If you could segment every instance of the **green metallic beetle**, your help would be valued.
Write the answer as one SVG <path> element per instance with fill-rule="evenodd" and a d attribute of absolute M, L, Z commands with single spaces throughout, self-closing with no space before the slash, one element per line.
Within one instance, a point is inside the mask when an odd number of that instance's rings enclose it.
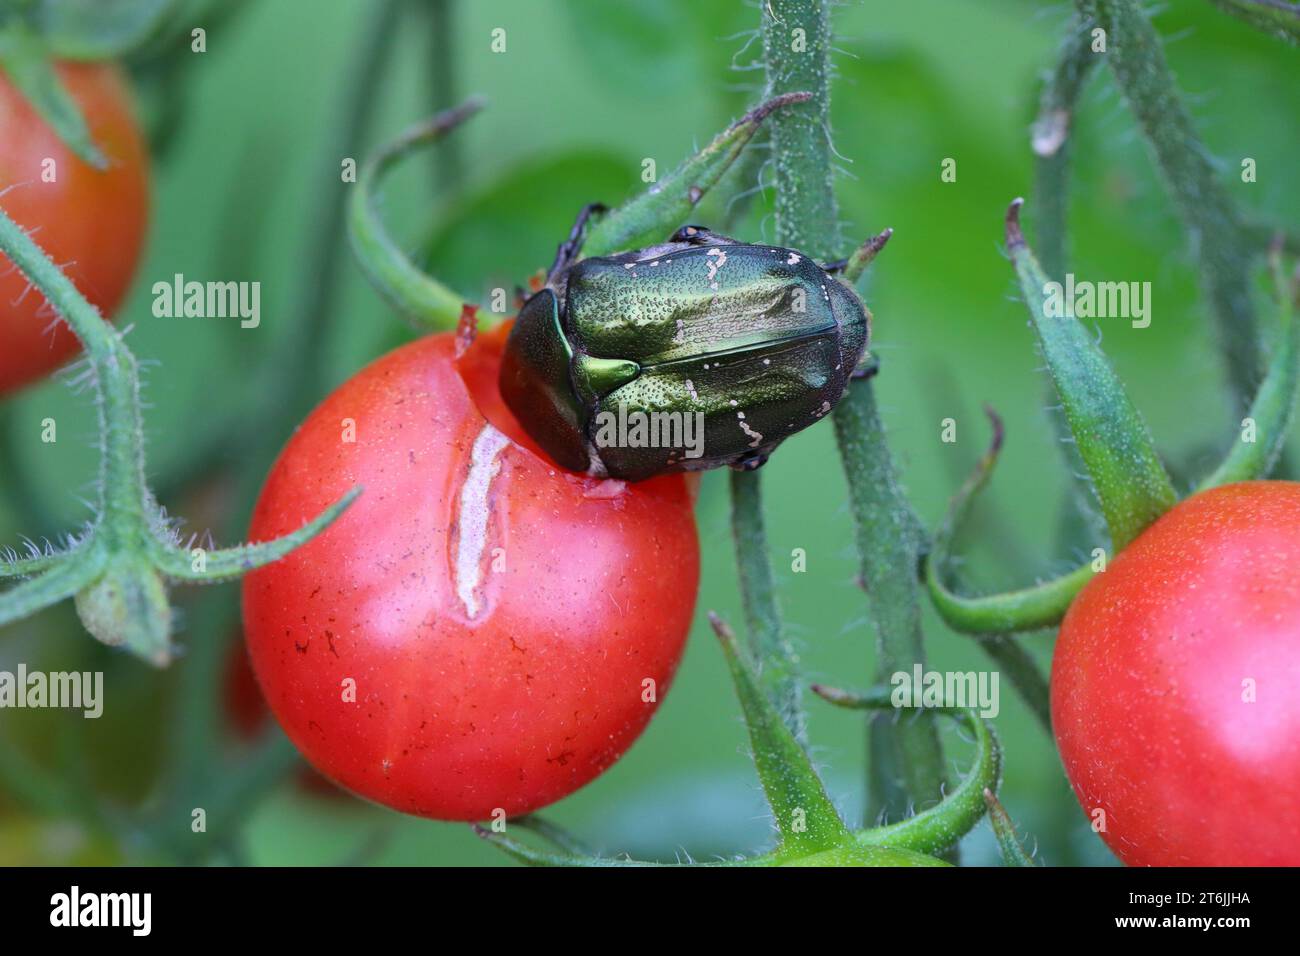
<path fill-rule="evenodd" d="M 681 228 L 664 244 L 605 257 L 579 258 L 587 220 L 605 207 L 594 204 L 583 209 L 568 239 L 560 246 L 544 287 L 523 304 L 509 337 L 500 375 L 501 395 L 528 433 L 560 466 L 594 475 L 636 481 L 669 471 L 760 467 L 781 441 L 826 416 L 839 401 L 867 348 L 871 315 L 852 288 L 833 276 L 845 263 L 821 266 L 799 251 L 743 243 L 692 225 Z"/>

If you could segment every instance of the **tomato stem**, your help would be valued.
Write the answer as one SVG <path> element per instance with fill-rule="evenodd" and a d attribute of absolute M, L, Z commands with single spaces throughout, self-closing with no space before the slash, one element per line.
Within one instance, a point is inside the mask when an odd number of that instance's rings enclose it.
<path fill-rule="evenodd" d="M 1104 31 L 1104 57 L 1152 153 L 1158 169 L 1187 229 L 1237 411 L 1244 411 L 1258 380 L 1261 350 L 1258 329 L 1250 291 L 1250 268 L 1258 251 L 1218 175 L 1208 150 L 1200 140 L 1166 61 L 1158 33 L 1134 0 L 1076 0 L 1077 10 L 1090 27 Z"/>
<path fill-rule="evenodd" d="M 1003 855 L 1004 865 L 1016 867 L 1032 867 L 1038 865 L 1024 848 L 1016 832 L 1014 824 L 992 789 L 985 789 L 983 796 L 988 808 L 990 822 Z"/>
<path fill-rule="evenodd" d="M 952 847 L 981 820 L 986 811 L 983 794 L 998 787 L 1001 770 L 1001 750 L 991 724 L 971 709 L 951 707 L 927 707 L 922 711 L 901 720 L 932 723 L 931 714 L 944 714 L 975 736 L 976 752 L 966 776 L 935 805 L 898 822 L 858 831 L 854 838 L 859 845 L 906 849 L 929 854 L 937 854 Z M 813 691 L 827 701 L 843 708 L 898 714 L 889 689 L 876 689 L 863 693 L 814 684 Z"/>
<path fill-rule="evenodd" d="M 797 90 L 773 96 L 745 114 L 720 133 L 708 144 L 647 190 L 602 217 L 593 224 L 584 243 L 584 255 L 599 256 L 664 242 L 676 226 L 683 224 L 694 208 L 719 182 L 769 117 L 785 113 L 798 104 L 807 102 L 812 96 L 807 92 Z"/>
<path fill-rule="evenodd" d="M 255 546 L 210 552 L 182 547 L 174 523 L 160 510 L 146 482 L 138 364 L 121 331 L 106 323 L 65 274 L 15 222 L 0 209 L 0 249 L 29 280 L 81 340 L 87 353 L 88 376 L 97 394 L 101 455 L 97 514 L 85 533 L 63 552 L 0 565 L 0 577 L 37 573 L 0 595 L 0 623 L 11 621 L 73 596 L 84 626 L 95 637 L 161 666 L 170 660 L 172 615 L 163 575 L 192 580 L 219 580 L 272 561 L 320 531 L 343 510 L 355 494 L 294 535 Z"/>
<path fill-rule="evenodd" d="M 1281 456 L 1294 414 L 1297 391 L 1300 387 L 1300 335 L 1294 315 L 1296 294 L 1288 281 L 1283 263 L 1283 240 L 1279 234 L 1270 251 L 1270 265 L 1274 279 L 1279 317 L 1277 335 L 1268 369 L 1241 424 L 1241 431 L 1220 465 L 1199 484 L 1198 491 L 1224 484 L 1266 477 Z"/>
<path fill-rule="evenodd" d="M 390 305 L 424 331 L 445 331 L 454 329 L 466 299 L 426 273 L 412 261 L 388 232 L 378 208 L 378 192 L 382 180 L 395 165 L 415 150 L 437 142 L 483 108 L 485 99 L 474 97 L 457 106 L 411 127 L 369 157 L 358 172 L 348 211 L 348 229 L 356 259 L 372 285 Z"/>
<path fill-rule="evenodd" d="M 794 651 L 785 632 L 777 597 L 762 508 L 760 480 L 756 472 L 733 471 L 730 475 L 731 497 L 731 522 L 741 597 L 751 652 L 760 663 L 761 685 L 780 713 L 786 725 L 799 741 L 806 743 L 806 719 L 800 700 L 801 684 Z"/>
<path fill-rule="evenodd" d="M 953 542 L 979 493 L 991 478 L 1001 448 L 1003 433 L 1001 420 L 991 408 L 985 408 L 993 426 L 990 446 L 951 501 L 947 512 L 935 534 L 925 565 L 926 583 L 935 608 L 947 623 L 959 632 L 978 635 L 1021 632 L 1054 626 L 1060 622 L 1074 597 L 1094 573 L 1090 562 L 1064 576 L 1026 588 L 1000 594 L 972 597 L 956 594 L 944 582 Z"/>

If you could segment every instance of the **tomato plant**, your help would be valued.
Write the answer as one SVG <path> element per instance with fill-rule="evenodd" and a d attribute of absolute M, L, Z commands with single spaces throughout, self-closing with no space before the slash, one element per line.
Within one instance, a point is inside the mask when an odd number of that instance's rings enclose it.
<path fill-rule="evenodd" d="M 1064 618 L 1050 680 L 1053 725 L 1065 768 L 1078 799 L 1113 852 L 1132 865 L 1300 865 L 1300 663 L 1300 483 L 1261 481 L 1228 485 L 1193 496 L 1162 516 L 1086 586 Z"/>
<path fill-rule="evenodd" d="M 88 120 L 91 135 L 108 160 L 108 168 L 99 171 L 73 154 L 0 70 L 0 186 L 3 208 L 20 226 L 35 230 L 42 248 L 67 271 L 77 288 L 105 315 L 112 315 L 129 288 L 143 246 L 148 216 L 148 158 L 141 132 L 133 114 L 125 78 L 114 64 L 61 64 L 58 69 L 61 81 Z M 10 392 L 54 370 L 79 349 L 77 337 L 59 321 L 39 291 L 28 288 L 28 279 L 0 255 L 0 394 Z"/>
<path fill-rule="evenodd" d="M 485 819 L 499 809 L 515 816 L 548 804 L 582 786 L 616 761 L 646 725 L 672 678 L 691 621 L 698 576 L 698 549 L 690 492 L 679 474 L 630 485 L 565 472 L 531 450 L 494 390 L 505 329 L 483 336 L 459 361 L 452 334 L 427 337 L 375 361 L 327 398 L 299 428 L 273 467 L 252 518 L 252 539 L 272 537 L 341 488 L 365 488 L 353 511 L 321 539 L 245 579 L 244 629 L 255 673 L 278 720 L 308 760 L 327 776 L 360 795 L 410 813 L 441 819 Z"/>

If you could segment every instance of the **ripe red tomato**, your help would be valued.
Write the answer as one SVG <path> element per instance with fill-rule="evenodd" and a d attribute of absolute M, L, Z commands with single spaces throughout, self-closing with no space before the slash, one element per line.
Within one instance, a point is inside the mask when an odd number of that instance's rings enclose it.
<path fill-rule="evenodd" d="M 1057 642 L 1051 682 L 1052 723 L 1068 777 L 1086 813 L 1104 821 L 1103 839 L 1122 860 L 1132 865 L 1300 865 L 1300 579 L 1300 483 L 1250 481 L 1199 493 L 1162 516 L 1088 584 L 1068 611 Z"/>
<path fill-rule="evenodd" d="M 60 64 L 57 71 L 85 117 L 95 141 L 111 165 L 99 171 L 74 156 L 1 71 L 0 76 L 0 206 L 18 224 L 33 231 L 34 238 L 56 263 L 64 266 L 79 291 L 108 316 L 117 308 L 129 287 L 142 248 L 148 217 L 148 154 L 138 125 L 132 114 L 128 89 L 121 72 L 111 64 Z M 79 342 L 67 326 L 57 321 L 44 297 L 28 287 L 27 279 L 0 254 L 0 396 L 54 370 L 78 350 Z"/>
<path fill-rule="evenodd" d="M 334 526 L 289 557 L 250 574 L 243 585 L 245 634 L 255 673 L 281 726 L 314 766 L 347 789 L 401 811 L 438 819 L 472 820 L 537 810 L 582 786 L 615 762 L 643 730 L 672 679 L 692 618 L 700 564 L 691 497 L 680 474 L 632 485 L 592 479 L 561 470 L 532 449 L 494 390 L 506 328 L 485 335 L 458 361 L 451 334 L 424 338 L 376 360 L 324 400 L 295 433 L 270 473 L 253 516 L 251 538 L 262 541 L 293 530 L 358 484 L 365 492 Z"/>

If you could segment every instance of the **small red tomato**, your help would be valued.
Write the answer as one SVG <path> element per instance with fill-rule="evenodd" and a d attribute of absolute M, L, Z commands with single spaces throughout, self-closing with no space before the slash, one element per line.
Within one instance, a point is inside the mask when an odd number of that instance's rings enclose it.
<path fill-rule="evenodd" d="M 108 316 L 116 309 L 128 290 L 142 249 L 148 218 L 148 157 L 140 129 L 132 113 L 128 88 L 120 71 L 112 64 L 60 64 L 57 72 L 85 118 L 94 141 L 109 160 L 108 169 L 96 170 L 72 153 L 19 92 L 4 72 L 0 70 L 0 206 L 15 222 L 27 229 L 55 263 L 64 266 L 79 291 Z M 54 370 L 79 349 L 78 340 L 67 326 L 57 321 L 45 298 L 0 254 L 0 396 Z"/>
<path fill-rule="evenodd" d="M 672 680 L 692 618 L 700 564 L 691 496 L 680 474 L 629 485 L 571 474 L 539 457 L 505 409 L 495 389 L 505 327 L 480 338 L 460 360 L 451 334 L 423 338 L 374 362 L 325 399 L 296 432 L 271 471 L 253 515 L 251 538 L 263 541 L 293 530 L 358 484 L 365 492 L 332 528 L 284 559 L 250 574 L 244 582 L 244 626 L 254 670 L 277 720 L 314 766 L 347 789 L 401 811 L 438 819 L 471 820 L 530 812 L 573 792 L 613 764 L 642 731 Z"/>
<path fill-rule="evenodd" d="M 1130 865 L 1300 865 L 1300 569 L 1300 483 L 1248 481 L 1203 492 L 1175 506 L 1134 541 L 1083 589 L 1065 617 L 1057 643 L 1051 681 L 1052 724 L 1068 777 L 1079 800 L 1112 851 Z"/>

